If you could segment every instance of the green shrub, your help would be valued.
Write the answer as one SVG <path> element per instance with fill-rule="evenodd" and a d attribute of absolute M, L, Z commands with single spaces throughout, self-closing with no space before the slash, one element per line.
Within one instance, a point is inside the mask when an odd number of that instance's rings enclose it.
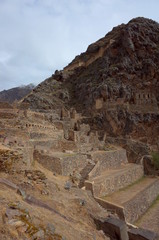
<path fill-rule="evenodd" d="M 152 157 L 155 169 L 158 170 L 159 170 L 159 153 L 157 152 L 152 152 Z"/>

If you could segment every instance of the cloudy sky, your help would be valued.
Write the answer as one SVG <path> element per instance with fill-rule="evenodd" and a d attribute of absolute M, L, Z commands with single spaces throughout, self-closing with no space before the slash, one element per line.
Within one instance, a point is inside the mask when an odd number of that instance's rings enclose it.
<path fill-rule="evenodd" d="M 17 86 L 32 83 L 37 84 L 52 74 L 57 69 L 62 69 L 77 55 L 86 50 L 88 45 L 102 37 L 115 26 L 122 23 L 126 23 L 131 19 L 135 17 L 142 16 L 150 18 L 159 22 L 159 0 L 0 0 L 0 91 L 6 89 Z"/>

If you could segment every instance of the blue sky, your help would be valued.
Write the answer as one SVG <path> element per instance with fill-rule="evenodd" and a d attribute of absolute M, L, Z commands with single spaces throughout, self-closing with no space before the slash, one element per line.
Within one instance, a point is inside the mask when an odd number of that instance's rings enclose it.
<path fill-rule="evenodd" d="M 126 23 L 133 18 L 140 16 L 147 17 L 159 22 L 159 0 L 71 0 L 0 0 L 0 91 L 6 89 L 17 86 L 32 83 L 37 84 L 52 74 L 56 69 L 60 70 L 65 66 L 77 55 L 86 50 L 88 45 L 102 37 L 115 26 L 122 23 Z"/>

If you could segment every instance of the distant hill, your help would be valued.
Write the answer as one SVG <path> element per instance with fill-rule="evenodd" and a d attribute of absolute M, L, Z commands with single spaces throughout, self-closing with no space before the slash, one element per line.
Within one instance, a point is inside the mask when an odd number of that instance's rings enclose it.
<path fill-rule="evenodd" d="M 0 94 L 0 101 L 2 101 L 12 103 L 17 100 L 20 100 L 29 94 L 35 86 L 36 85 L 30 84 L 29 85 L 17 87 L 6 90 L 1 91 Z"/>

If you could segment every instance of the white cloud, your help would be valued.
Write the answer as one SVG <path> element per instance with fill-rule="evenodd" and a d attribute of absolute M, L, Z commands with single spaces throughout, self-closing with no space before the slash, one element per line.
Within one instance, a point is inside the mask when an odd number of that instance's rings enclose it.
<path fill-rule="evenodd" d="M 157 10 L 159 5 L 158 1 L 152 0 L 151 1 L 145 0 L 138 1 L 124 0 L 0 0 L 0 34 L 1 38 L 0 43 L 0 90 L 23 84 L 27 84 L 31 82 L 38 83 L 52 74 L 55 69 L 61 69 L 73 59 L 78 54 L 86 50 L 88 45 L 102 37 L 116 25 L 129 21 L 132 17 L 143 16 L 158 20 L 158 14 Z"/>

